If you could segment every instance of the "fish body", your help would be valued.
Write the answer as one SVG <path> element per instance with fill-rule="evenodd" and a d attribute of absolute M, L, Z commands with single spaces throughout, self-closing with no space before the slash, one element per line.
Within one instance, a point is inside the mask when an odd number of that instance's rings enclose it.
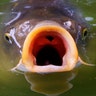
<path fill-rule="evenodd" d="M 9 15 L 10 18 L 4 23 L 6 28 L 4 28 L 5 39 L 13 46 L 16 46 L 16 50 L 18 49 L 20 51 L 21 57 L 19 64 L 14 68 L 11 70 L 19 70 L 24 71 L 41 73 L 44 72 L 58 72 L 69 71 L 75 68 L 78 62 L 87 64 L 81 60 L 78 53 L 78 49 L 77 46 L 78 42 L 84 40 L 87 34 L 87 25 L 81 14 L 78 9 L 69 3 L 69 1 L 63 0 L 25 0 L 23 1 L 17 1 L 12 4 L 11 13 L 10 11 L 11 16 Z M 11 49 L 14 47 L 9 48 Z"/>

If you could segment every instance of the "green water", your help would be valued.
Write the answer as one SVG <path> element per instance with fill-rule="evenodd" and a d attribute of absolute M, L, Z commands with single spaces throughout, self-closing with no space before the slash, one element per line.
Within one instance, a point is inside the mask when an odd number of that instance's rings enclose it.
<path fill-rule="evenodd" d="M 6 63 L 10 61 L 10 58 L 7 58 L 6 60 L 6 55 L 2 50 L 2 46 L 0 41 L 0 43 L 0 75 L 0 96 L 43 96 L 43 95 L 30 90 L 30 85 L 26 80 L 24 76 L 25 75 L 14 73 L 13 73 L 9 70 L 14 66 L 14 62 L 13 60 L 9 63 L 11 64 Z M 82 66 L 79 69 L 77 76 L 70 82 L 73 84 L 73 88 L 70 90 L 60 95 L 61 96 L 96 96 L 96 67 Z M 88 44 L 86 48 L 86 61 L 91 62 L 95 64 L 96 64 L 96 1 L 94 0 L 71 0 L 79 7 L 80 7 L 84 15 L 84 17 L 89 17 L 93 20 L 88 20 L 88 23 L 92 25 L 90 30 L 92 33 L 90 37 L 89 43 Z M 6 3 L 6 6 L 8 6 L 7 3 L 10 0 L 0 0 L 0 12 L 3 12 L 5 10 L 3 5 L 3 8 L 1 5 Z M 0 21 L 1 20 L 3 16 L 1 13 L 0 17 Z M 1 39 L 1 34 L 0 37 Z"/>

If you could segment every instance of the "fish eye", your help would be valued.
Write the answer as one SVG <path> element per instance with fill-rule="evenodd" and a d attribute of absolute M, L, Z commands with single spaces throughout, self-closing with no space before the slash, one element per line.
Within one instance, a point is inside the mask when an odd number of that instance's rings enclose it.
<path fill-rule="evenodd" d="M 82 35 L 82 39 L 85 39 L 86 38 L 88 33 L 88 29 L 86 28 L 84 28 L 83 31 Z"/>
<path fill-rule="evenodd" d="M 5 33 L 4 37 L 6 41 L 10 44 L 12 44 L 12 39 L 10 34 L 9 33 Z"/>

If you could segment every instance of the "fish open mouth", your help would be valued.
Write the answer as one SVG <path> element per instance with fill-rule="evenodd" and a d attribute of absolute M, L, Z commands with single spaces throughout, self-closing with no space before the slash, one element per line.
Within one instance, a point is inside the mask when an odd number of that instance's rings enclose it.
<path fill-rule="evenodd" d="M 25 40 L 23 48 L 22 57 L 22 62 L 26 67 L 29 70 L 33 72 L 58 72 L 72 70 L 70 69 L 74 68 L 74 67 L 78 60 L 78 52 L 76 46 L 76 45 L 73 39 L 67 30 L 66 30 L 57 23 L 52 21 L 45 21 L 38 24 L 34 27 L 36 28 L 33 28 L 32 32 L 29 33 Z"/>
<path fill-rule="evenodd" d="M 65 45 L 63 41 L 57 32 L 53 31 L 49 30 L 51 31 L 46 31 L 45 29 L 45 32 L 40 32 L 35 39 L 34 42 L 33 47 L 34 45 L 32 52 L 33 56 L 34 55 L 36 59 L 36 65 L 42 66 L 46 65 L 50 65 L 50 64 L 58 66 L 62 66 L 63 61 L 62 59 L 66 52 L 66 50 Z"/>

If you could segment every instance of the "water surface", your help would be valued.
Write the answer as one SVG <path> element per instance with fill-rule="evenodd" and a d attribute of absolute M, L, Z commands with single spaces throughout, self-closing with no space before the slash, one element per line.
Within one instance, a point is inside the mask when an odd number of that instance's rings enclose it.
<path fill-rule="evenodd" d="M 3 47 L 1 41 L 0 43 L 0 62 L 0 96 L 44 96 L 41 94 L 37 93 L 30 90 L 30 84 L 26 81 L 25 77 L 21 74 L 13 73 L 10 71 L 11 68 L 15 66 L 14 61 L 12 59 L 10 63 L 6 63 L 10 61 L 10 57 L 8 58 L 6 58 L 6 54 L 9 54 L 4 52 L 3 53 L 2 49 L 4 46 Z M 72 0 L 82 11 L 82 12 L 84 15 L 84 17 L 88 22 L 91 26 L 90 32 L 91 32 L 90 36 L 89 37 L 89 42 L 84 50 L 85 50 L 84 54 L 81 54 L 84 59 L 89 62 L 96 64 L 96 1 L 94 0 Z M 84 66 L 84 65 L 79 68 L 79 71 L 77 75 L 71 82 L 74 85 L 72 89 L 63 94 L 59 95 L 62 96 L 96 96 L 96 67 L 94 67 Z M 0 0 L 0 21 L 1 21 L 3 17 L 6 12 L 5 10 L 8 5 L 9 0 Z M 1 26 L 2 24 L 2 22 L 0 22 Z M 15 57 L 14 55 L 14 59 L 16 59 Z M 4 5 L 6 6 L 1 6 Z M 0 37 L 1 39 L 1 34 Z"/>

